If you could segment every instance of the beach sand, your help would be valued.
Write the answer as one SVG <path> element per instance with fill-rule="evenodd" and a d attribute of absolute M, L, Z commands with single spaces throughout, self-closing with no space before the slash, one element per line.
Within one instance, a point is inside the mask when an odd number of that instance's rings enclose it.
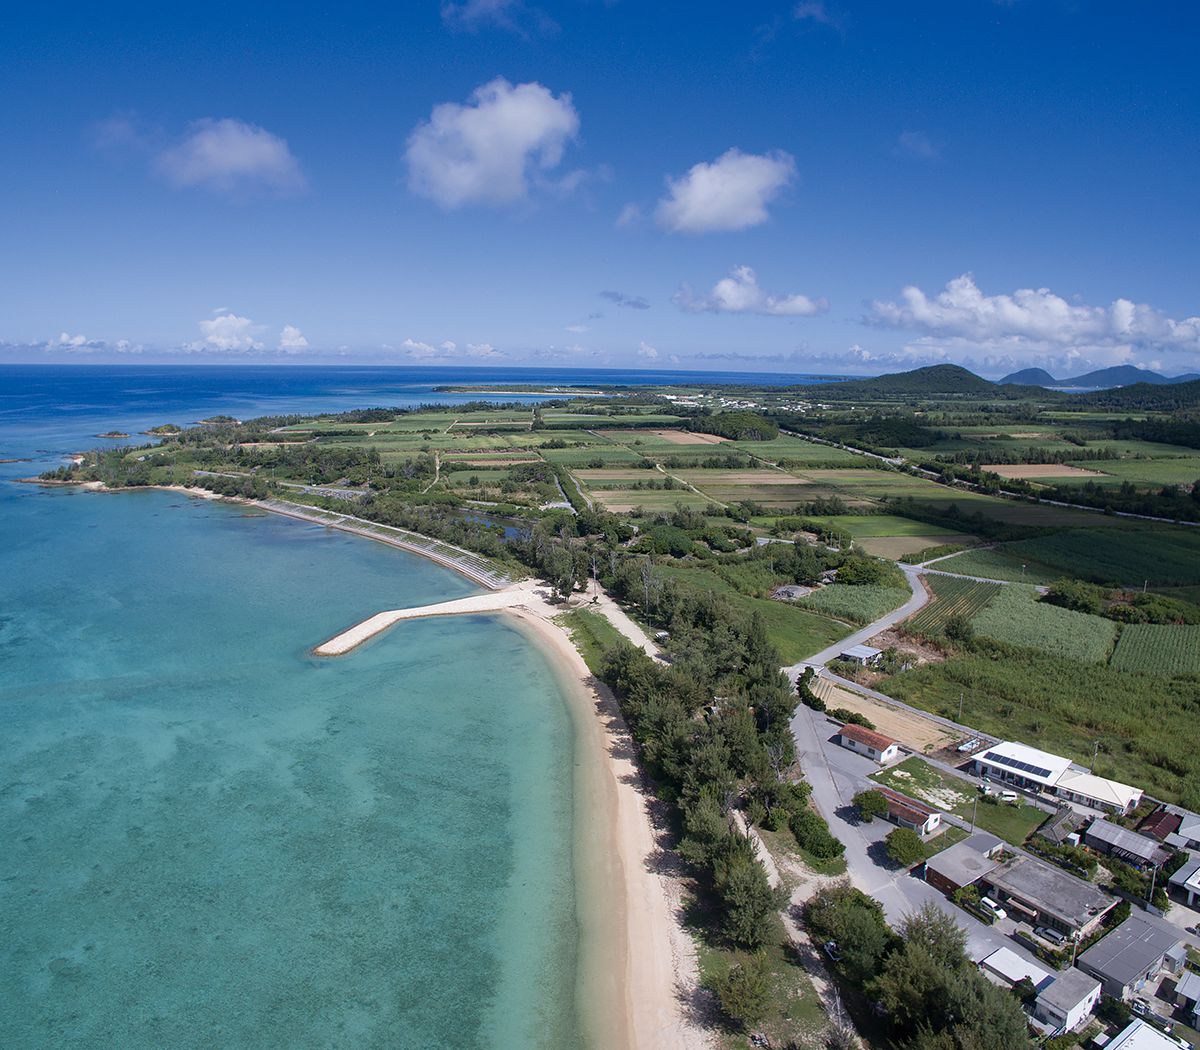
<path fill-rule="evenodd" d="M 644 790 L 627 729 L 612 692 L 594 678 L 565 631 L 545 617 L 545 611 L 562 612 L 548 605 L 546 609 L 506 608 L 551 659 L 575 716 L 579 744 L 576 789 L 576 831 L 577 888 L 583 949 L 580 965 L 580 1011 L 595 1046 L 636 1050 L 693 1050 L 714 1045 L 711 1033 L 688 1019 L 686 1007 L 699 983 L 695 945 L 681 924 L 682 884 L 678 876 L 662 872 L 661 849 L 651 810 L 652 799 Z"/>

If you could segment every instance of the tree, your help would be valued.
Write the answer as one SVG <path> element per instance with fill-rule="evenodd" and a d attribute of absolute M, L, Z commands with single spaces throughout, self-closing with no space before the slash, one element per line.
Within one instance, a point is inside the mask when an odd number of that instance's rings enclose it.
<path fill-rule="evenodd" d="M 771 974 L 768 960 L 762 952 L 739 956 L 725 975 L 714 980 L 712 986 L 722 1010 L 729 1019 L 742 1026 L 754 1024 L 765 1016 L 771 1001 Z"/>
<path fill-rule="evenodd" d="M 848 976 L 857 981 L 864 981 L 878 972 L 879 963 L 892 941 L 892 935 L 883 917 L 877 909 L 860 907 L 848 907 L 837 917 L 835 937 L 842 957 L 841 962 Z"/>
<path fill-rule="evenodd" d="M 896 864 L 905 867 L 911 867 L 924 858 L 925 854 L 924 843 L 916 832 L 907 828 L 895 828 L 886 838 L 886 849 L 888 857 Z"/>
<path fill-rule="evenodd" d="M 875 789 L 869 789 L 860 792 L 853 797 L 852 804 L 857 808 L 860 819 L 866 823 L 870 823 L 877 816 L 881 817 L 887 813 L 888 809 L 886 796 L 880 791 Z"/>
<path fill-rule="evenodd" d="M 713 866 L 714 884 L 722 902 L 724 912 L 722 930 L 732 943 L 756 950 L 768 941 L 772 933 L 772 917 L 781 905 L 778 893 L 772 889 L 762 866 L 752 855 L 749 841 L 738 835 L 724 856 L 718 857 Z"/>
<path fill-rule="evenodd" d="M 966 950 L 966 932 L 955 920 L 953 916 L 945 912 L 932 902 L 928 902 L 917 911 L 906 916 L 900 927 L 900 935 L 908 943 L 921 944 L 940 965 L 951 968 L 963 965 L 968 961 Z"/>

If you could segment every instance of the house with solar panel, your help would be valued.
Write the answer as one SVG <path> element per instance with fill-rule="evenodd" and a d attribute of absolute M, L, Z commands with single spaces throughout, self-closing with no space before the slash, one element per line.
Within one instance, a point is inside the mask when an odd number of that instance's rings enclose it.
<path fill-rule="evenodd" d="M 999 742 L 978 753 L 973 760 L 973 769 L 976 774 L 989 780 L 1031 791 L 1049 793 L 1102 812 L 1125 814 L 1131 812 L 1141 801 L 1143 794 L 1141 789 L 1093 775 L 1065 758 L 1016 742 Z"/>

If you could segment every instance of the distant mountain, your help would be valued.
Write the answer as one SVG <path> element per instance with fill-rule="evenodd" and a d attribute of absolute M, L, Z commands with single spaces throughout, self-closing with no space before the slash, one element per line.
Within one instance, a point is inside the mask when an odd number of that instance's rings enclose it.
<path fill-rule="evenodd" d="M 1012 384 L 1017 385 L 1051 387 L 1057 386 L 1058 382 L 1052 375 L 1042 368 L 1026 368 L 1013 373 L 997 381 L 1001 385 Z"/>
<path fill-rule="evenodd" d="M 970 394 L 996 394 L 996 385 L 957 365 L 945 364 L 915 369 L 911 371 L 884 375 L 868 379 L 852 380 L 812 387 L 803 388 L 813 396 L 823 400 L 913 395 Z"/>
<path fill-rule="evenodd" d="M 1135 384 L 1170 385 L 1189 382 L 1198 379 L 1200 375 L 1194 373 L 1175 377 L 1168 377 L 1154 371 L 1130 365 L 1123 365 L 1096 370 L 1073 378 L 1056 379 L 1042 368 L 1027 368 L 1000 379 L 999 384 L 1013 384 L 1039 386 L 1051 389 L 1098 390 L 1129 386 Z"/>
<path fill-rule="evenodd" d="M 1184 381 L 1184 377 L 1179 377 L 1174 381 L 1163 383 L 1142 382 L 1122 387 L 1072 395 L 1069 399 L 1071 403 L 1097 408 L 1135 410 L 1175 411 L 1200 407 L 1200 378 Z"/>

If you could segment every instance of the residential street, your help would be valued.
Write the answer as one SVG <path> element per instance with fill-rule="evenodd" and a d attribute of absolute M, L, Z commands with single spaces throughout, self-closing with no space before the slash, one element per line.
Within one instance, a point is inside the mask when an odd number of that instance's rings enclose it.
<path fill-rule="evenodd" d="M 921 879 L 892 867 L 883 851 L 882 841 L 895 826 L 881 819 L 868 824 L 856 823 L 850 801 L 857 792 L 874 784 L 866 778 L 878 768 L 872 761 L 831 742 L 836 726 L 822 714 L 801 705 L 791 723 L 796 742 L 798 760 L 812 789 L 813 803 L 828 822 L 833 835 L 844 843 L 848 875 L 855 886 L 882 903 L 889 923 L 894 925 L 929 901 L 949 915 L 968 933 L 967 953 L 976 961 L 1002 946 L 1033 962 L 1035 958 L 1016 941 L 1005 936 L 998 928 L 986 926 L 957 907 Z"/>

